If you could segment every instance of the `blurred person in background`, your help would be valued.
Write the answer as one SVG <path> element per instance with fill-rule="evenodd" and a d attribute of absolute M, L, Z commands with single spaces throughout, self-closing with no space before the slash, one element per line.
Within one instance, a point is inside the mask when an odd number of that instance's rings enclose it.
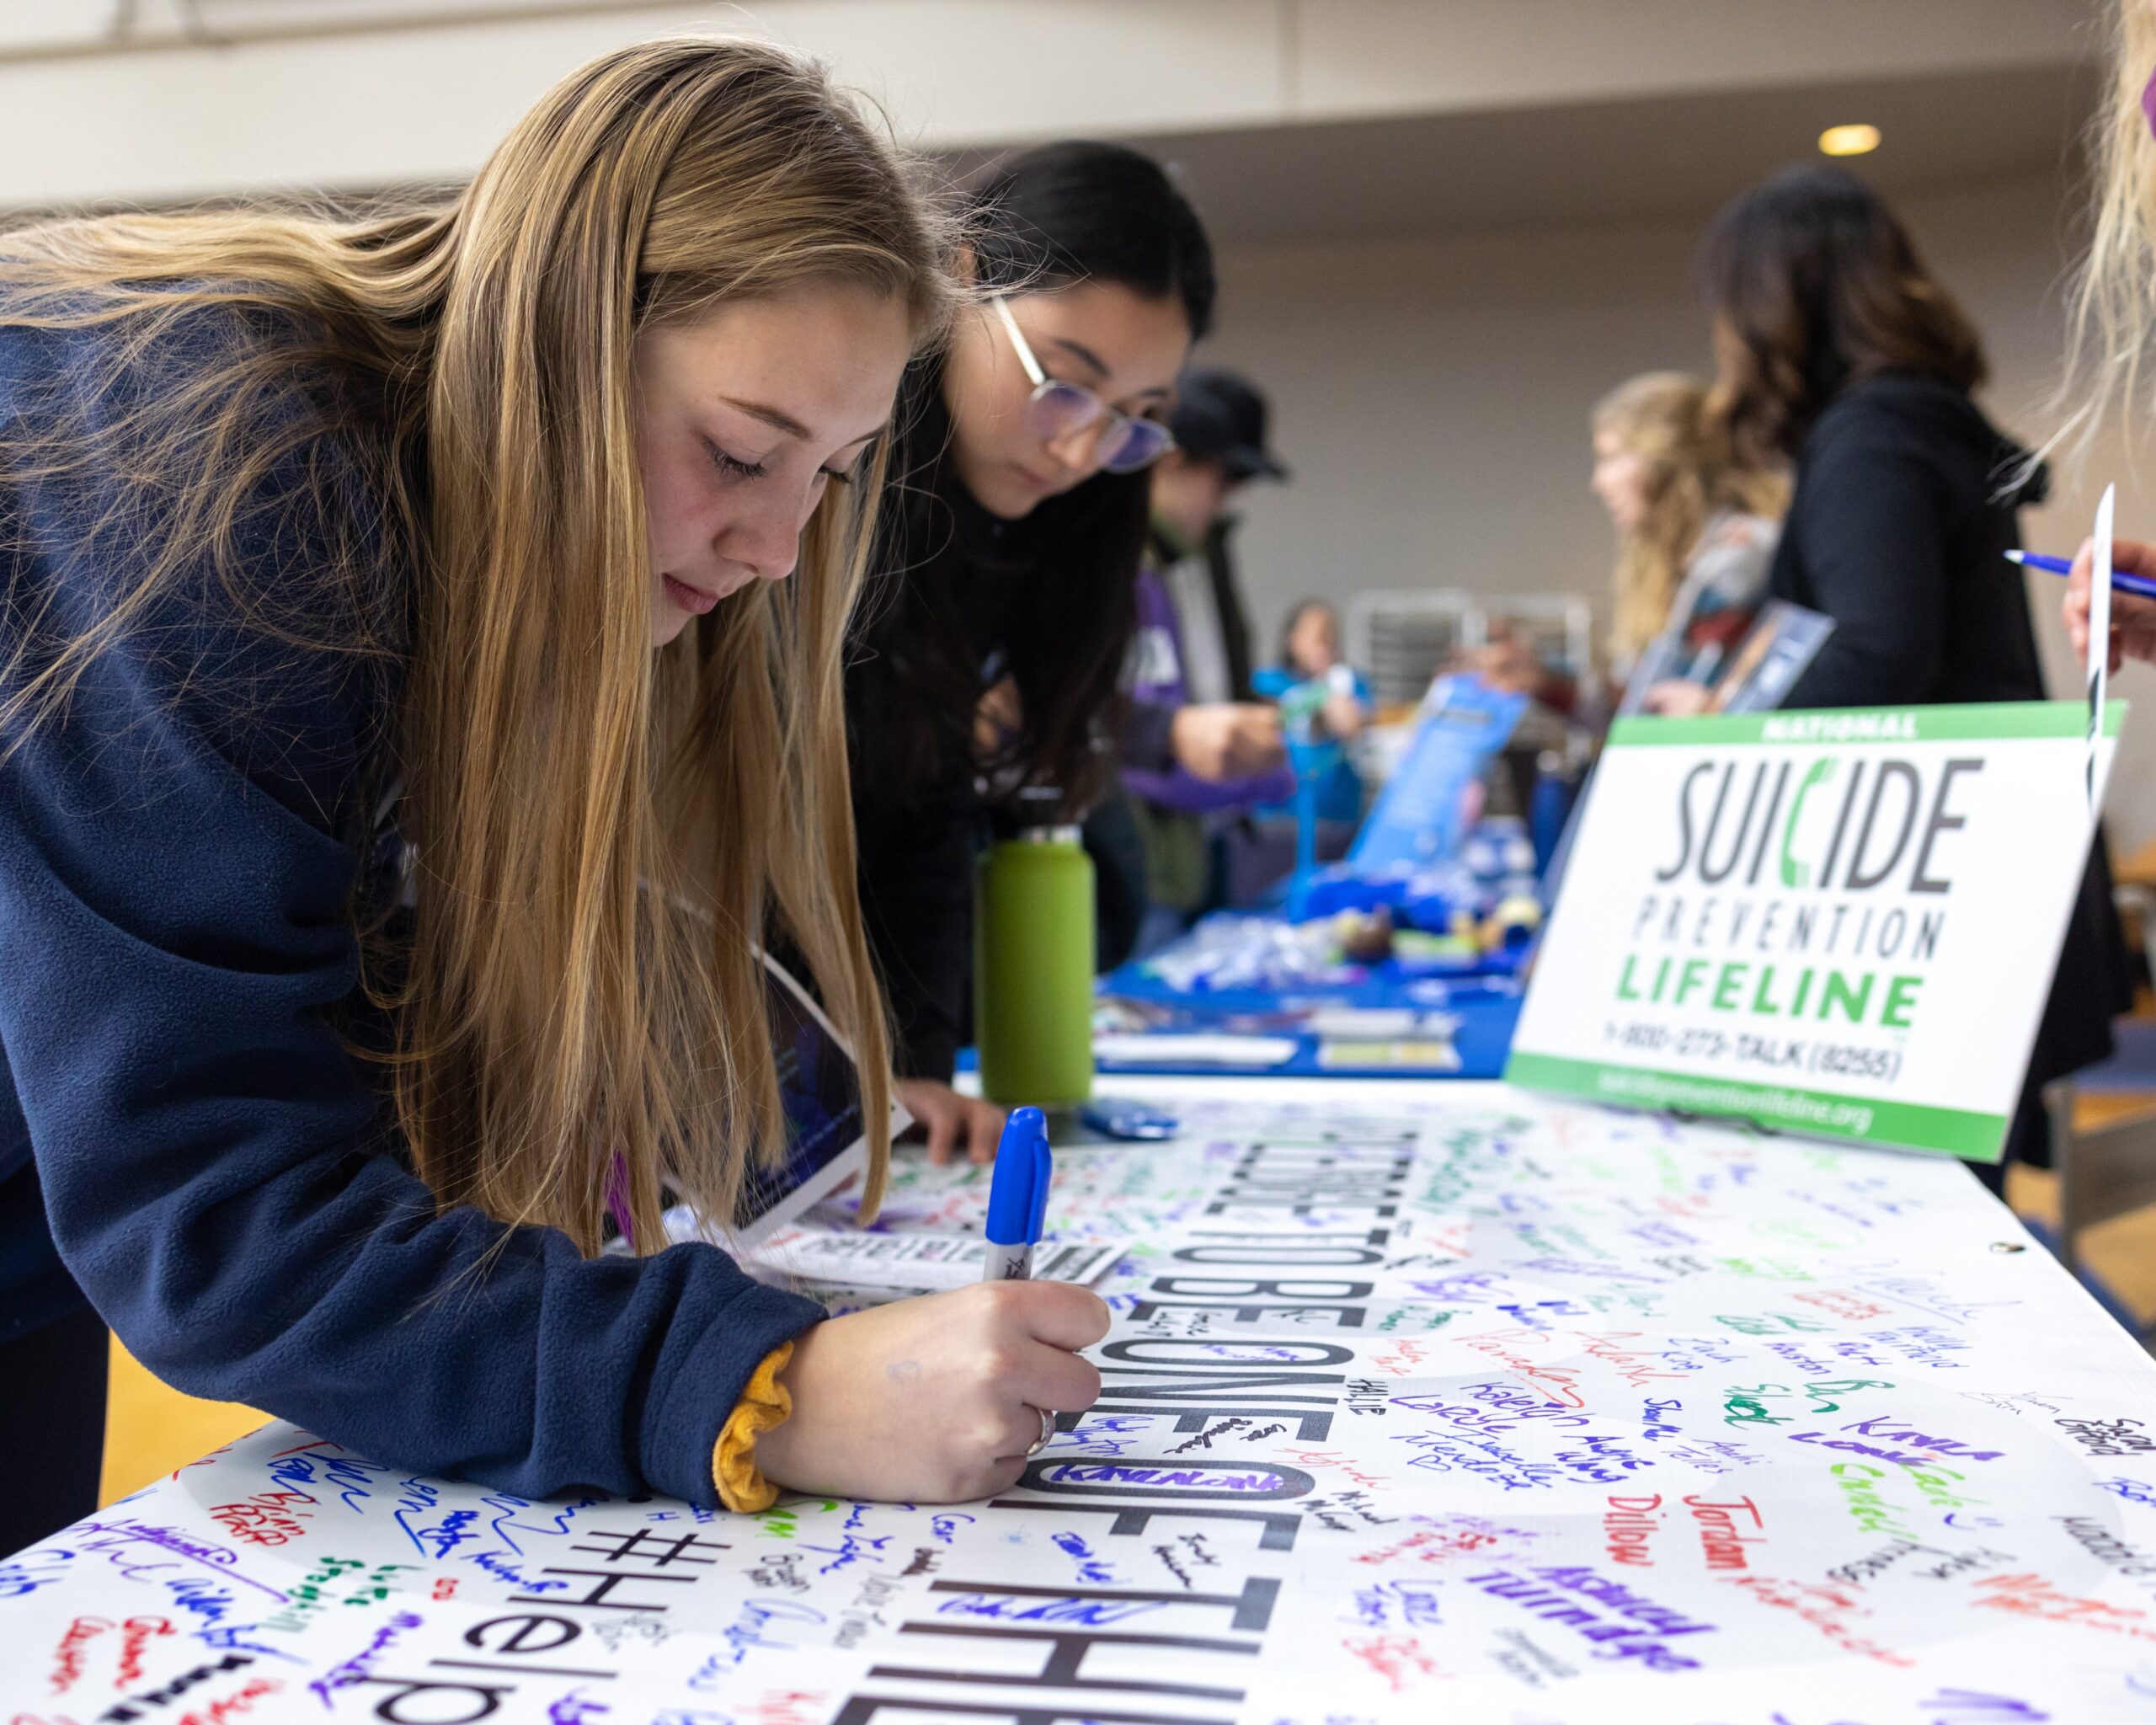
<path fill-rule="evenodd" d="M 1292 608 L 1281 628 L 1278 664 L 1255 673 L 1254 682 L 1257 693 L 1278 702 L 1294 690 L 1318 683 L 1324 688 L 1313 726 L 1320 739 L 1346 744 L 1361 734 L 1374 713 L 1372 693 L 1363 676 L 1342 657 L 1341 617 L 1329 601 L 1308 597 Z M 1351 825 L 1360 819 L 1364 785 L 1353 764 L 1343 756 L 1326 772 L 1317 789 L 1315 812 L 1321 823 Z"/>
<path fill-rule="evenodd" d="M 1177 443 L 1153 472 L 1151 550 L 1177 609 L 1185 643 L 1184 666 L 1193 702 L 1249 702 L 1255 666 L 1247 611 L 1229 543 L 1241 523 L 1230 507 L 1250 483 L 1285 482 L 1289 471 L 1268 449 L 1269 408 L 1264 395 L 1240 374 L 1219 368 L 1192 368 L 1181 378 L 1170 425 Z"/>
<path fill-rule="evenodd" d="M 1696 711 L 1705 703 L 1702 680 L 1736 647 L 1764 600 L 1788 487 L 1775 462 L 1740 462 L 1706 414 L 1707 385 L 1684 373 L 1657 371 L 1634 377 L 1606 395 L 1592 413 L 1593 489 L 1609 515 L 1617 536 L 1607 682 L 1583 687 L 1567 672 L 1540 664 L 1524 639 L 1508 635 L 1465 660 L 1499 687 L 1528 691 L 1545 705 L 1598 730 L 1620 706 L 1672 713 Z M 1651 687 L 1632 690 L 1633 673 L 1643 665 L 1667 672 Z"/>
<path fill-rule="evenodd" d="M 1931 274 L 1899 221 L 1860 179 L 1839 168 L 1804 166 L 1779 175 L 1728 205 L 1709 232 L 1700 261 L 1719 367 L 1711 412 L 1737 454 L 1755 462 L 1792 462 L 1795 486 L 1768 592 L 1833 617 L 1838 627 L 1789 693 L 1789 707 L 1879 705 L 2041 698 L 2041 681 L 2022 574 L 2000 554 L 2019 542 L 2018 507 L 2042 501 L 2048 476 L 2027 452 L 1993 427 L 1972 398 L 1988 372 L 1980 336 L 1949 290 Z"/>
<path fill-rule="evenodd" d="M 2022 574 L 2002 553 L 2021 542 L 2016 509 L 2044 497 L 2047 470 L 1992 425 L 1972 397 L 1988 373 L 1980 334 L 1886 205 L 1854 174 L 1809 165 L 1785 172 L 1730 203 L 1710 227 L 1699 263 L 1719 366 L 1710 411 L 1741 457 L 1795 462 L 1794 489 L 1768 593 L 1828 616 L 1837 627 L 1782 702 L 1785 709 L 2043 700 L 2044 688 Z M 2111 1018 L 2131 1005 L 2131 982 L 2100 831 L 2071 921 L 2008 1142 L 2007 1156 L 2048 1166 L 2050 1137 L 2041 1087 L 2112 1051 Z M 2005 1162 L 1978 1174 L 1998 1189 Z"/>
<path fill-rule="evenodd" d="M 1277 709 L 1251 697 L 1249 633 L 1228 548 L 1233 499 L 1254 480 L 1283 481 L 1288 469 L 1267 449 L 1267 407 L 1261 393 L 1228 371 L 1195 369 L 1183 374 L 1169 423 L 1177 444 L 1153 470 L 1150 542 L 1137 586 L 1139 628 L 1130 669 L 1130 702 L 1123 743 L 1123 784 L 1144 846 L 1146 915 L 1137 950 L 1152 951 L 1227 897 L 1229 852 L 1240 817 L 1292 790 Z"/>
<path fill-rule="evenodd" d="M 1712 678 L 1744 637 L 1764 601 L 1790 488 L 1781 473 L 1734 459 L 1725 439 L 1707 422 L 1705 385 L 1687 374 L 1657 371 L 1632 379 L 1605 398 L 1594 412 L 1595 488 L 1619 532 L 1620 556 L 1613 576 L 1612 668 L 1617 681 L 1645 711 L 1681 713 L 1703 705 Z M 1642 669 L 1657 680 L 1636 692 L 1630 685 Z"/>
<path fill-rule="evenodd" d="M 1276 664 L 1257 673 L 1254 681 L 1259 694 L 1276 701 L 1291 687 L 1321 680 L 1326 684 L 1326 700 L 1322 710 L 1326 735 L 1343 741 L 1358 734 L 1369 719 L 1373 701 L 1366 681 L 1343 657 L 1342 619 L 1331 601 L 1313 597 L 1299 601 L 1284 617 L 1280 632 Z"/>

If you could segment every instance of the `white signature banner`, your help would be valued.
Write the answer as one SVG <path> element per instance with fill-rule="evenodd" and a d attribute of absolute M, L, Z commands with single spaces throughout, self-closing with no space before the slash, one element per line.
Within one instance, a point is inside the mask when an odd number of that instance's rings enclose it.
<path fill-rule="evenodd" d="M 1720 1725 L 1959 1725 L 2142 1717 L 2156 1701 L 2156 1368 L 1960 1168 L 1541 1101 L 1497 1087 L 1198 1081 L 1145 1087 L 1182 1111 L 1178 1143 L 1063 1152 L 1052 1215 L 1066 1237 L 1139 1240 L 1104 1289 L 1115 1311 L 1099 1406 L 1066 1427 L 1004 1498 L 948 1508 L 796 1498 L 755 1517 L 584 1492 L 544 1503 L 412 1474 L 280 1423 L 0 1564 L 0 1718 L 123 1725 L 318 1719 L 454 1725 L 488 1719 L 667 1725 L 1344 1725 L 1358 1721 L 1720 1722 Z M 949 1231 L 981 1220 L 985 1172 L 913 1164 L 894 1185 L 893 1226 Z"/>

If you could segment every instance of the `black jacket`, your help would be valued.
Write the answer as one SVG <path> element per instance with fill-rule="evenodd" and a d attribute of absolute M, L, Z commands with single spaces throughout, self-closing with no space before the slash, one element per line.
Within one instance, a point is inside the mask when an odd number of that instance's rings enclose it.
<path fill-rule="evenodd" d="M 984 689 L 1010 676 L 1024 707 L 1028 665 L 1069 665 L 1095 651 L 1118 667 L 1127 654 L 1144 519 L 1142 476 L 1098 475 L 1012 522 L 992 517 L 963 489 L 932 442 L 931 462 L 907 482 L 901 507 L 893 510 L 884 570 L 863 606 L 867 620 L 853 641 L 846 683 L 860 891 L 867 935 L 891 1011 L 899 1074 L 947 1081 L 970 1028 L 972 881 L 976 858 L 987 839 L 1040 819 L 1080 820 L 1107 788 L 1047 777 L 1030 734 L 1017 739 L 1017 756 L 984 768 L 976 754 L 975 710 Z M 1074 567 L 1074 559 L 1099 544 L 1103 507 L 1129 515 L 1125 551 Z M 1094 759 L 1113 764 L 1102 738 L 1117 715 L 1111 710 L 1087 715 Z M 1031 800 L 1041 782 L 1052 785 L 1045 804 Z M 1070 618 L 1074 602 L 1091 614 Z"/>
<path fill-rule="evenodd" d="M 1838 627 L 1784 704 L 1801 708 L 2045 699 L 2021 573 L 2003 556 L 2020 542 L 2015 509 L 2043 499 L 2043 469 L 2015 484 L 2031 464 L 2027 453 L 1995 430 L 1965 393 L 1935 379 L 1888 373 L 1849 387 L 1826 409 L 1800 451 L 1794 495 L 1770 576 L 1769 595 L 1830 615 Z"/>
<path fill-rule="evenodd" d="M 901 638 L 895 598 L 886 590 L 871 600 L 884 627 L 878 640 L 857 643 L 846 686 L 860 891 L 867 935 L 890 1007 L 895 1068 L 900 1075 L 948 1081 L 969 1025 L 972 875 L 993 818 L 981 787 L 971 740 L 971 706 L 903 661 L 914 642 Z M 953 511 L 947 579 L 940 594 L 950 610 L 934 620 L 943 626 L 946 650 L 962 657 L 970 674 L 963 686 L 977 694 L 999 649 L 1011 608 L 1024 594 L 1023 527 L 998 523 L 961 494 Z M 903 722 L 936 739 L 930 761 L 894 761 L 880 734 Z M 885 575 L 886 582 L 908 579 L 902 571 Z"/>
<path fill-rule="evenodd" d="M 1786 708 L 1829 708 L 2043 700 L 2046 695 L 2022 574 L 2002 553 L 2021 542 L 2016 509 L 2044 499 L 2044 468 L 1997 430 L 1964 392 L 1929 377 L 1890 372 L 1849 387 L 1826 409 L 1800 450 L 1794 494 L 1769 580 L 1769 595 L 1829 615 L 1837 628 L 1784 702 Z M 2097 843 L 2086 871 L 2034 1050 L 2009 1153 L 2047 1162 L 2041 1122 L 2041 1086 L 2111 1052 L 2111 1018 L 2131 1006 L 2131 982 L 2102 843 Z"/>
<path fill-rule="evenodd" d="M 969 1023 L 972 872 L 983 841 L 997 830 L 1045 819 L 1078 821 L 1112 789 L 1112 738 L 1121 718 L 1116 684 L 1134 632 L 1136 578 L 1147 526 L 1147 475 L 1097 473 L 1013 521 L 994 517 L 969 494 L 949 457 L 953 428 L 942 395 L 940 360 L 912 370 L 902 393 L 878 563 L 850 647 L 846 692 L 861 896 L 867 937 L 890 1007 L 899 1074 L 947 1081 Z M 975 714 L 985 690 L 1008 677 L 1017 691 L 1022 726 L 985 769 L 978 756 Z"/>

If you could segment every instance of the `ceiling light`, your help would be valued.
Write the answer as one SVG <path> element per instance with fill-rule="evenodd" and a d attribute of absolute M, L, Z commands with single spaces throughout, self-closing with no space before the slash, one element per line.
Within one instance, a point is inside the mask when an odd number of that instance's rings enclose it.
<path fill-rule="evenodd" d="M 1876 126 L 1861 123 L 1834 126 L 1822 131 L 1818 139 L 1818 148 L 1825 154 L 1836 157 L 1854 156 L 1867 153 L 1877 148 L 1881 141 L 1881 134 Z"/>

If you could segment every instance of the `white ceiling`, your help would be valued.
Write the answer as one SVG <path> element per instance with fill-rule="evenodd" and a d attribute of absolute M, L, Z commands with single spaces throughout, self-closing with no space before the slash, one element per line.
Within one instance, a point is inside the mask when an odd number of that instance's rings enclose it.
<path fill-rule="evenodd" d="M 1700 218 L 1766 174 L 1796 161 L 1819 160 L 1815 141 L 1827 126 L 1862 120 L 1881 126 L 1885 142 L 1875 154 L 1848 163 L 1889 192 L 1909 191 L 2071 169 L 2095 90 L 2092 73 L 2068 65 L 1824 85 L 1716 92 L 1364 121 L 1149 136 L 1136 140 L 1172 165 L 1221 241 L 1246 243 L 1433 232 Z"/>
<path fill-rule="evenodd" d="M 462 177 L 547 83 L 597 51 L 664 29 L 721 27 L 766 31 L 816 51 L 886 106 L 903 135 L 954 152 L 1072 133 L 1133 138 L 1178 164 L 1216 230 L 1230 243 L 1697 215 L 1775 165 L 1806 156 L 1824 125 L 1868 119 L 1887 136 L 1865 168 L 1896 190 L 2055 169 L 2082 104 L 2097 0 L 0 0 L 0 208 L 172 200 L 280 186 L 353 190 Z"/>

